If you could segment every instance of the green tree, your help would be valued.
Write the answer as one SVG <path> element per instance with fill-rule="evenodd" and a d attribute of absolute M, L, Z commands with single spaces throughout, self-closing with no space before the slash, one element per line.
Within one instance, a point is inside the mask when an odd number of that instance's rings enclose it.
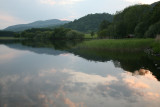
<path fill-rule="evenodd" d="M 102 30 L 107 29 L 110 24 L 110 22 L 106 20 L 103 20 L 100 25 L 100 28 L 98 29 Z"/>
<path fill-rule="evenodd" d="M 150 23 L 153 24 L 159 21 L 160 19 L 160 2 L 158 2 L 153 8 L 150 15 Z"/>
<path fill-rule="evenodd" d="M 148 5 L 135 5 L 124 9 L 123 11 L 119 12 L 115 15 L 113 23 L 116 25 L 116 31 L 119 36 L 120 34 L 120 37 L 124 37 L 128 35 L 129 34 L 134 34 L 135 32 L 135 28 L 137 27 L 136 32 L 136 33 L 140 33 L 138 32 L 137 32 L 139 28 L 138 29 L 137 25 L 144 20 L 145 17 L 146 19 L 146 13 L 147 15 L 150 11 L 150 6 Z"/>
<path fill-rule="evenodd" d="M 93 39 L 94 34 L 95 35 L 94 31 L 91 32 L 91 36 Z"/>
<path fill-rule="evenodd" d="M 160 21 L 155 24 L 150 26 L 149 29 L 145 34 L 146 37 L 155 38 L 159 33 L 160 35 Z"/>

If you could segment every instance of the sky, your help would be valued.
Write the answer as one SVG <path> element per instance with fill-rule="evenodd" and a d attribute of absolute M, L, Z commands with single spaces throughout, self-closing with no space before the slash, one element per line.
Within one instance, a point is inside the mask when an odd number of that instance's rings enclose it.
<path fill-rule="evenodd" d="M 57 19 L 64 20 L 68 20 L 72 21 L 88 14 L 101 13 L 108 13 L 113 14 L 117 11 L 120 11 L 127 7 L 131 5 L 142 3 L 143 4 L 150 4 L 160 0 L 0 0 L 0 29 L 3 29 L 9 26 L 19 24 L 24 24 L 40 20 Z"/>

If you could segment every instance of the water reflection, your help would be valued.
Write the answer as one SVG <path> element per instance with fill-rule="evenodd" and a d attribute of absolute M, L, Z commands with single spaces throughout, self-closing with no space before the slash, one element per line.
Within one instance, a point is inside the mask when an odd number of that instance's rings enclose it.
<path fill-rule="evenodd" d="M 53 47 L 56 45 L 50 44 L 50 47 L 46 46 L 41 47 L 35 46 L 34 47 L 22 45 L 18 43 L 14 44 L 9 43 L 0 45 L 0 107 L 28 107 L 32 106 L 39 107 L 100 107 L 98 106 L 105 107 L 107 106 L 112 107 L 119 107 L 120 105 L 123 107 L 159 107 L 160 103 L 160 83 L 157 78 L 159 74 L 156 70 L 155 66 L 152 65 L 152 60 L 143 54 L 139 54 L 131 53 L 128 55 L 125 53 L 121 54 L 121 53 L 115 54 L 107 52 L 108 53 L 100 52 L 90 52 L 82 50 L 69 50 L 65 48 L 57 50 Z M 33 45 L 32 42 L 28 44 Z M 71 52 L 75 54 L 69 53 Z"/>
<path fill-rule="evenodd" d="M 7 48 L 7 46 L 3 45 L 1 45 L 0 48 L 1 52 L 0 50 L 0 64 L 3 63 L 8 62 L 6 61 L 12 60 L 25 54 L 26 52 L 14 50 L 14 49 Z"/>
<path fill-rule="evenodd" d="M 114 63 L 115 67 L 119 67 L 124 69 L 126 71 L 134 72 L 136 70 L 143 68 L 151 70 L 154 75 L 160 80 L 160 74 L 159 76 L 160 69 L 159 71 L 158 66 L 160 66 L 160 61 L 159 57 L 156 57 L 150 56 L 141 51 L 137 52 L 127 51 L 129 52 L 119 52 L 113 51 L 95 50 L 79 49 L 81 50 L 76 49 L 72 51 L 74 54 L 79 55 L 79 56 L 92 61 L 102 61 L 100 62 L 112 61 Z M 157 66 L 154 65 L 156 64 Z"/>
<path fill-rule="evenodd" d="M 97 75 L 92 75 L 80 72 L 73 71 L 72 69 L 66 69 L 58 70 L 54 69 L 48 70 L 43 70 L 39 71 L 34 74 L 23 75 L 23 73 L 3 76 L 1 74 L 0 82 L 1 98 L 0 96 L 1 106 L 6 106 L 10 107 L 15 106 L 29 106 L 46 107 L 50 106 L 51 107 L 69 107 L 96 107 L 101 105 L 101 107 L 105 107 L 106 105 L 115 107 L 119 107 L 119 103 L 124 106 L 136 107 L 134 106 L 142 107 L 146 106 L 147 107 L 153 106 L 155 107 L 159 107 L 160 101 L 160 84 L 158 80 L 152 75 L 150 71 L 143 76 L 140 75 L 134 76 L 129 72 L 120 73 L 119 76 L 109 75 L 104 77 Z"/>
<path fill-rule="evenodd" d="M 160 68 L 160 59 L 159 57 L 149 56 L 143 52 L 141 51 L 135 51 L 137 52 L 131 51 L 123 52 L 117 51 L 119 52 L 112 51 L 98 50 L 78 49 L 71 48 L 73 47 L 82 41 L 50 41 L 46 40 L 42 41 L 30 40 L 25 40 L 23 41 L 0 41 L 0 45 L 1 43 L 11 48 L 21 50 L 25 50 L 33 52 L 40 54 L 54 55 L 67 55 L 67 53 L 72 53 L 81 57 L 87 60 L 92 61 L 99 62 L 103 62 L 112 61 L 115 67 L 121 68 L 125 70 L 126 71 L 134 72 L 136 70 L 143 68 L 151 70 L 154 76 L 155 75 L 160 81 L 160 74 L 159 76 Z"/>

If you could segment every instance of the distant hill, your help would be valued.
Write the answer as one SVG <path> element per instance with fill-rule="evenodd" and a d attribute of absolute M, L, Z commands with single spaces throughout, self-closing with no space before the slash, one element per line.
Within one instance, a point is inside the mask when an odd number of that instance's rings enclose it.
<path fill-rule="evenodd" d="M 50 19 L 52 20 L 41 21 L 37 21 L 27 24 L 22 24 L 10 26 L 4 29 L 4 30 L 9 31 L 14 31 L 15 32 L 22 31 L 33 28 L 39 28 L 52 27 L 62 25 L 69 22 L 70 21 L 63 21 L 56 19 Z"/>
<path fill-rule="evenodd" d="M 113 15 L 106 13 L 99 14 L 97 13 L 95 14 L 90 14 L 83 17 L 77 20 L 75 20 L 72 22 L 68 23 L 64 25 L 63 26 L 63 27 L 68 28 L 69 28 L 83 32 L 86 32 L 97 31 L 101 22 L 104 20 L 106 20 L 110 22 L 114 21 L 113 20 Z"/>

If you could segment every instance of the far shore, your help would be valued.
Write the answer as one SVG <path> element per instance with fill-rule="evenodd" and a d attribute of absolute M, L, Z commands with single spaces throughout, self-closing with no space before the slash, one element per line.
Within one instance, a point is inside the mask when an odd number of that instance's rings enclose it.
<path fill-rule="evenodd" d="M 0 37 L 0 40 L 17 40 L 22 39 L 24 38 L 20 38 L 10 37 Z"/>

